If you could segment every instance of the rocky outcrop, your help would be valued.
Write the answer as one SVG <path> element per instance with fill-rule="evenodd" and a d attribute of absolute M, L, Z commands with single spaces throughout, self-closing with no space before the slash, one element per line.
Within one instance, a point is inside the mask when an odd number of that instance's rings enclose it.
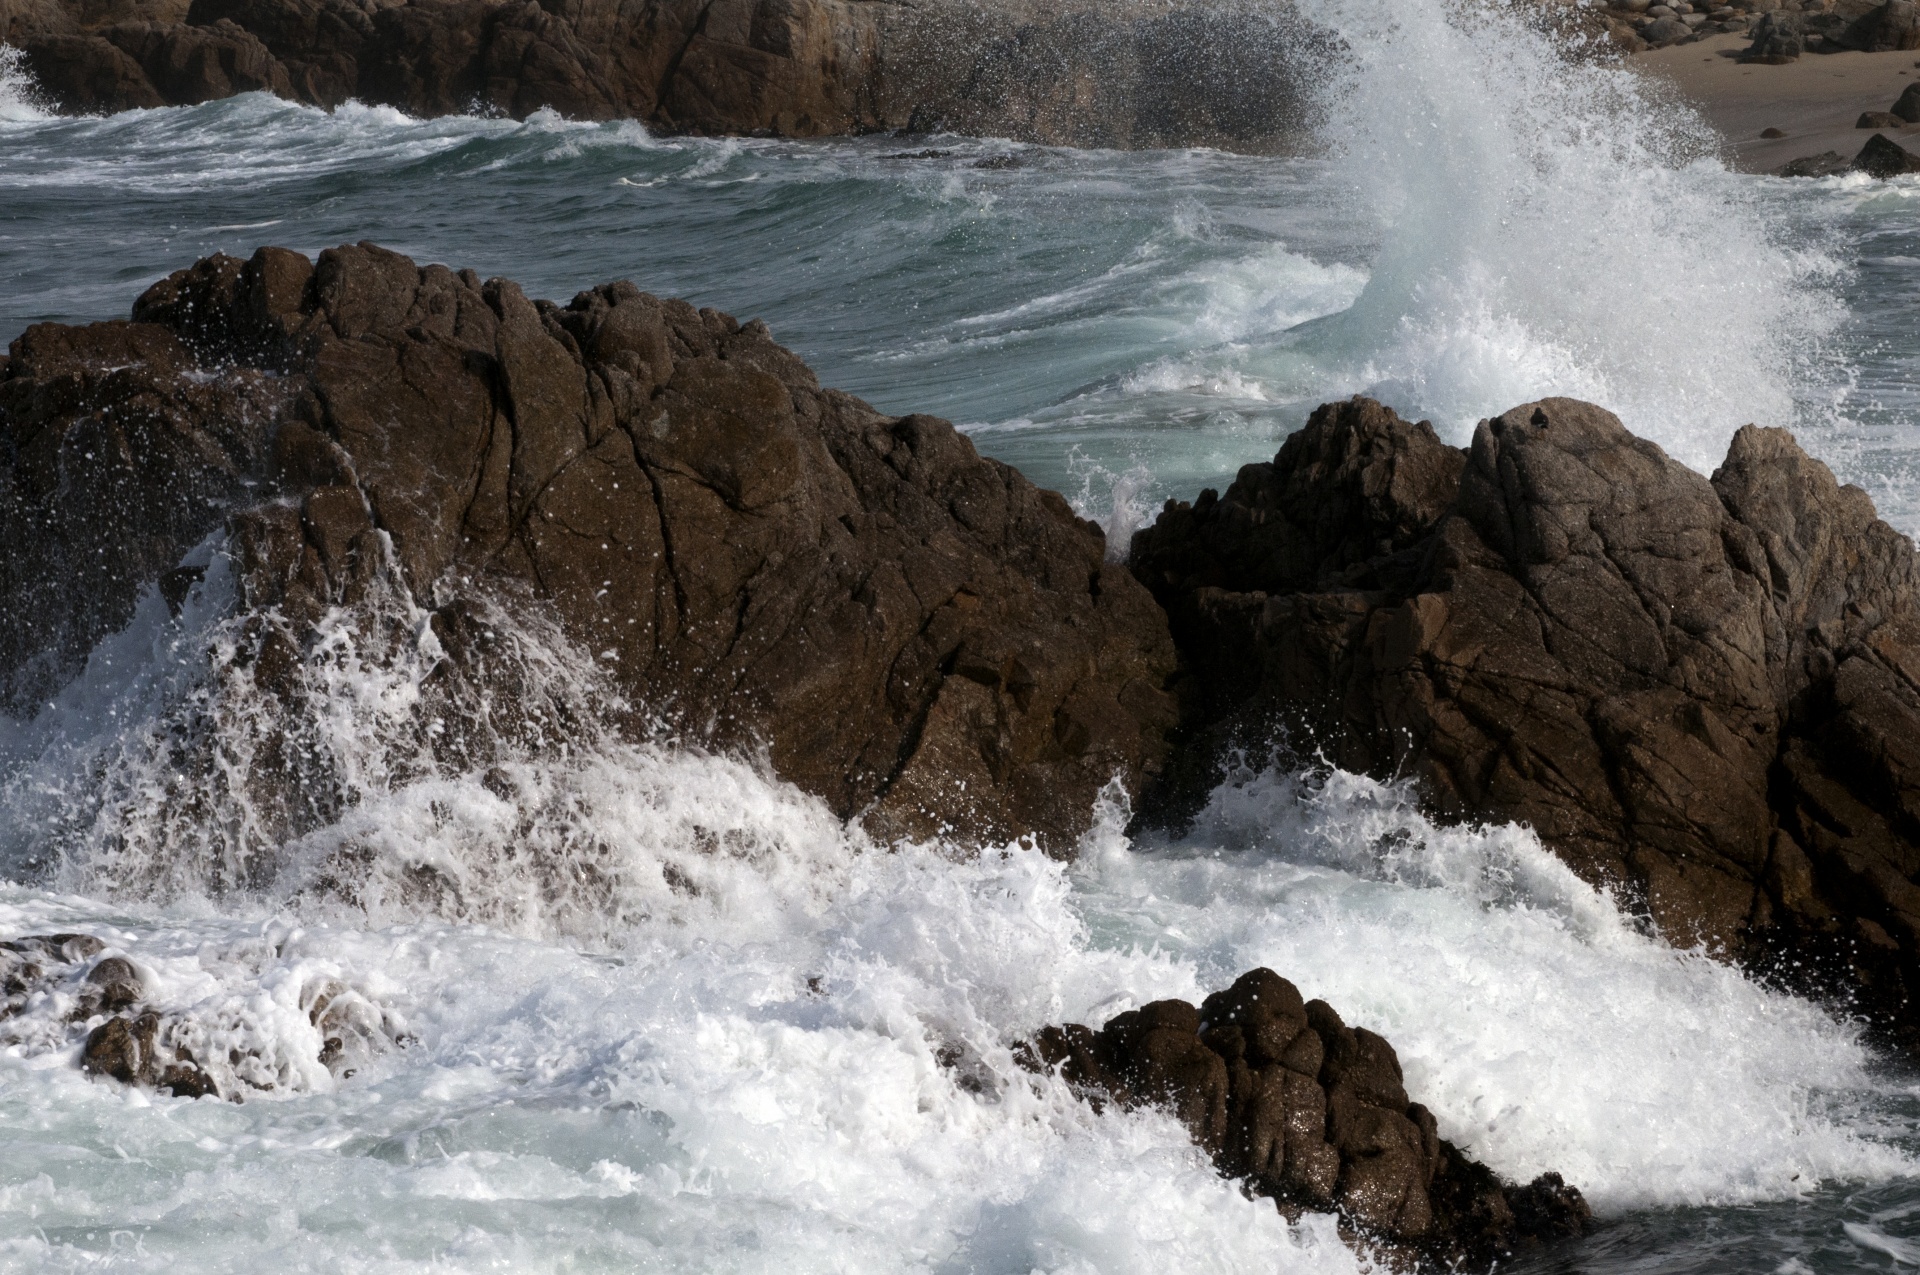
<path fill-rule="evenodd" d="M 1085 0 L 1078 8 L 954 2 L 920 5 L 881 0 L 248 0 L 0 0 L 0 39 L 22 48 L 45 96 L 71 112 L 191 104 L 258 89 L 326 108 L 355 98 L 425 116 L 479 111 L 523 116 L 545 108 L 579 119 L 633 118 L 675 133 L 819 136 L 906 129 L 951 129 L 1063 145 L 1132 146 L 1217 145 L 1268 151 L 1296 145 L 1305 126 L 1299 56 L 1313 41 L 1289 11 L 1251 5 L 1174 8 L 1128 0 Z"/>
<path fill-rule="evenodd" d="M 1408 1098 L 1396 1053 L 1388 1042 L 1364 1028 L 1349 1028 L 1325 1001 L 1304 1002 L 1295 985 L 1264 968 L 1251 971 L 1198 1007 L 1179 1000 L 1158 1001 L 1117 1016 L 1096 1032 L 1078 1024 L 1046 1028 L 1018 1055 L 1029 1067 L 1052 1069 L 1092 1101 L 1157 1105 L 1175 1113 L 1224 1173 L 1292 1211 L 1335 1209 L 1377 1254 L 1390 1260 L 1416 1258 L 1437 1269 L 1482 1268 L 1540 1241 L 1583 1234 L 1592 1216 L 1578 1190 L 1549 1173 L 1523 1188 L 1506 1183 L 1438 1136 L 1433 1114 Z"/>
<path fill-rule="evenodd" d="M 886 835 L 954 834 L 978 842 L 1030 836 L 1063 853 L 1087 824 L 1099 789 L 1117 776 L 1135 790 L 1162 762 L 1174 655 L 1161 612 L 1124 567 L 1106 562 L 1101 531 L 930 416 L 888 417 L 819 383 L 764 327 L 611 283 L 561 306 L 528 300 L 518 288 L 362 245 L 306 257 L 266 248 L 246 262 L 213 256 L 147 290 L 129 322 L 29 328 L 0 365 L 0 678 L 13 712 L 32 711 L 156 585 L 171 601 L 192 588 L 199 569 L 176 566 L 194 545 L 217 531 L 234 563 L 249 627 L 237 662 L 267 695 L 293 695 L 290 673 L 320 642 L 320 628 L 381 587 L 399 588 L 423 611 L 444 682 L 468 685 L 489 713 L 512 717 L 513 686 L 488 680 L 490 631 L 476 597 L 539 608 L 596 658 L 630 706 L 628 730 L 765 755 L 773 770 Z M 306 781 L 278 783 L 281 837 L 332 817 Z M 451 726 L 430 742 L 446 766 L 480 766 Z M 256 756 L 252 768 L 272 787 L 273 764 Z"/>
<path fill-rule="evenodd" d="M 1913 545 L 1779 429 L 1742 428 L 1711 481 L 1681 466 L 1598 407 L 1562 398 L 1525 405 L 1481 424 L 1464 453 L 1370 399 L 1325 405 L 1270 463 L 1245 467 L 1227 493 L 1170 505 L 1133 543 L 1132 568 L 1166 606 L 1187 666 L 1182 698 L 1193 754 L 1176 772 L 1162 811 L 1176 819 L 1217 774 L 1201 763 L 1231 743 L 1264 743 L 1378 776 L 1412 776 L 1429 808 L 1445 818 L 1523 821 L 1588 880 L 1625 887 L 1669 937 L 1779 968 L 1783 977 L 1851 995 L 1908 1048 L 1920 1045 L 1920 1018 L 1909 1001 L 1920 957 L 1920 571 Z"/>

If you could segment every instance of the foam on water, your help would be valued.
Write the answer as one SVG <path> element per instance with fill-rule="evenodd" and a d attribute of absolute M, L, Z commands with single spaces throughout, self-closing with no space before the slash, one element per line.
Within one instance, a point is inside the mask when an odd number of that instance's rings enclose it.
<path fill-rule="evenodd" d="M 72 987 L 54 986 L 0 1027 L 0 1268 L 354 1270 L 1357 1271 L 1328 1217 L 1292 1224 L 1219 1179 L 1166 1116 L 1091 1112 L 1012 1066 L 1011 1043 L 1046 1022 L 1101 1020 L 1157 996 L 1197 997 L 1264 963 L 1390 1039 L 1445 1135 L 1512 1178 L 1558 1168 L 1610 1216 L 1645 1207 L 1737 1206 L 1914 1174 L 1902 1094 L 1845 1022 L 1650 937 L 1517 828 L 1436 829 L 1397 790 L 1347 775 L 1238 774 L 1183 841 L 1130 844 L 1111 801 L 1073 869 L 1016 846 L 973 857 L 939 845 L 882 847 L 755 763 L 617 733 L 618 701 L 593 661 L 527 612 L 475 596 L 511 701 L 492 706 L 445 682 L 437 637 L 404 591 L 335 617 L 287 696 L 252 683 L 218 544 L 207 545 L 207 578 L 176 621 L 155 595 L 49 708 L 0 732 L 0 935 L 85 930 L 137 965 L 151 1001 L 237 1103 L 156 1097 L 83 1077 Z M 1571 65 L 1504 8 L 1311 0 L 1349 49 L 1325 69 L 1331 158 L 1273 162 L 1198 153 L 1127 156 L 1020 150 L 1014 172 L 967 167 L 1007 144 L 953 141 L 954 163 L 896 163 L 875 143 L 656 141 L 635 125 L 408 117 L 353 105 L 328 114 L 252 96 L 195 108 L 66 121 L 41 116 L 15 59 L 0 51 L 1 194 L 58 228 L 71 197 L 120 190 L 143 256 L 99 255 L 100 314 L 124 308 L 127 280 L 183 265 L 180 243 L 153 245 L 147 219 L 176 217 L 182 242 L 245 252 L 263 229 L 308 250 L 367 233 L 419 254 L 581 284 L 616 275 L 728 305 L 738 288 L 838 384 L 974 420 L 984 448 L 1022 460 L 1107 520 L 1113 549 L 1156 499 L 1264 456 L 1313 403 L 1367 389 L 1450 430 L 1544 392 L 1592 396 L 1693 465 L 1712 466 L 1737 424 L 1840 421 L 1869 392 L 1896 406 L 1909 340 L 1855 397 L 1821 360 L 1838 275 L 1822 245 L 1835 217 L 1897 218 L 1915 186 L 1843 180 L 1788 188 L 1731 176 L 1706 154 L 1698 124 L 1616 69 Z M 1898 502 L 1914 492 L 1865 430 L 1820 436 Z M 1898 1221 L 1863 1217 L 1847 1233 L 1861 1249 L 1902 1261 Z M 1782 206 L 1813 210 L 1790 241 Z M 476 205 L 496 221 L 461 239 Z"/>
<path fill-rule="evenodd" d="M 1124 806 L 1109 797 L 1074 869 L 1018 846 L 971 856 L 935 844 L 882 847 L 751 763 L 600 731 L 592 711 L 611 694 L 591 657 L 524 612 L 486 611 L 500 672 L 536 731 L 483 730 L 449 751 L 436 641 L 403 593 L 375 591 L 372 611 L 337 615 L 286 695 L 249 691 L 214 544 L 207 579 L 175 620 L 155 598 L 52 707 L 7 731 L 0 819 L 14 870 L 39 882 L 0 888 L 0 934 L 90 931 L 136 964 L 154 1007 L 240 1104 L 149 1096 L 85 1079 L 72 1064 L 86 1027 L 60 989 L 44 992 L 0 1032 L 0 1108 L 18 1136 L 0 1173 L 0 1251 L 15 1268 L 80 1266 L 109 1250 L 133 1269 L 242 1264 L 278 1250 L 313 1269 L 559 1268 L 561 1251 L 588 1268 L 930 1270 L 1358 1269 L 1325 1217 L 1294 1226 L 1216 1177 L 1168 1117 L 1101 1115 L 1012 1064 L 1011 1044 L 1047 1022 L 1091 1021 L 1166 995 L 1195 999 L 1255 963 L 1277 968 L 1399 1046 L 1410 1086 L 1455 1140 L 1510 1177 L 1560 1168 L 1608 1212 L 1648 1204 L 1733 1203 L 1793 1196 L 1823 1181 L 1884 1179 L 1914 1166 L 1877 1135 L 1870 1058 L 1848 1027 L 1646 936 L 1518 829 L 1434 829 L 1396 791 L 1350 776 L 1237 775 L 1180 844 L 1130 846 Z M 328 788 L 300 817 L 261 803 L 241 754 L 277 733 L 302 740 L 301 789 Z M 318 1063 L 326 1034 L 351 1037 Z"/>

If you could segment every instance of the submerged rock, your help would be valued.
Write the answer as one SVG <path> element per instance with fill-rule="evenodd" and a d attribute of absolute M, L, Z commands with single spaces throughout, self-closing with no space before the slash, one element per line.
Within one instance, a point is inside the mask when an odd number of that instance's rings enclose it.
<path fill-rule="evenodd" d="M 1096 1032 L 1077 1024 L 1045 1028 L 1017 1054 L 1029 1067 L 1052 1069 L 1092 1101 L 1159 1105 L 1177 1116 L 1224 1173 L 1291 1211 L 1336 1209 L 1369 1248 L 1390 1260 L 1417 1258 L 1438 1269 L 1487 1266 L 1541 1240 L 1584 1234 L 1592 1216 L 1579 1191 L 1549 1172 L 1523 1188 L 1508 1184 L 1440 1138 L 1429 1110 L 1409 1100 L 1396 1054 L 1388 1042 L 1364 1028 L 1349 1028 L 1325 1001 L 1304 1002 L 1295 985 L 1265 968 L 1253 970 L 1197 1007 L 1180 1000 L 1158 1001 L 1117 1016 Z"/>
<path fill-rule="evenodd" d="M 1711 481 L 1683 467 L 1600 408 L 1568 399 L 1541 400 L 1482 423 L 1465 452 L 1368 399 L 1322 406 L 1270 463 L 1245 466 L 1226 494 L 1173 503 L 1133 541 L 1132 568 L 1166 606 L 1187 668 L 1181 690 L 1189 743 L 1161 798 L 1160 816 L 1177 820 L 1205 797 L 1228 747 L 1278 745 L 1285 754 L 1384 777 L 1412 776 L 1428 809 L 1443 818 L 1523 821 L 1589 882 L 1625 887 L 1669 938 L 1774 967 L 1799 987 L 1852 995 L 1907 1048 L 1920 1047 L 1920 1017 L 1909 1000 L 1920 966 L 1920 559 L 1858 488 L 1841 486 L 1782 429 L 1743 428 Z"/>
<path fill-rule="evenodd" d="M 521 4 L 498 0 L 169 0 L 0 0 L 0 38 L 21 47 L 46 96 L 70 112 L 191 104 L 258 89 L 328 109 L 350 99 L 396 107 L 416 116 L 496 112 L 522 117 L 546 108 L 580 120 L 630 118 L 676 133 L 814 136 L 950 128 L 1051 144 L 1111 146 L 1217 145 L 1266 151 L 1295 145 L 1306 124 L 1298 58 L 1315 40 L 1290 10 L 1250 3 L 1173 8 L 1127 0 L 1087 0 L 1060 12 L 1014 0 L 912 4 L 881 0 L 594 0 Z"/>
<path fill-rule="evenodd" d="M 135 305 L 133 322 L 29 328 L 0 374 L 0 686 L 14 712 L 32 711 L 156 585 L 173 607 L 196 585 L 175 566 L 204 536 L 221 531 L 250 627 L 235 664 L 269 696 L 295 695 L 291 669 L 323 643 L 323 630 L 384 582 L 411 598 L 436 668 L 425 687 L 455 679 L 486 712 L 510 718 L 531 691 L 495 671 L 481 594 L 555 617 L 628 699 L 631 733 L 765 755 L 774 771 L 886 836 L 951 834 L 974 843 L 1026 836 L 1068 853 L 1111 779 L 1134 791 L 1162 764 L 1174 654 L 1160 608 L 1124 567 L 1106 561 L 1102 532 L 934 417 L 891 417 L 819 383 L 765 328 L 616 283 L 579 294 L 567 307 L 528 300 L 518 288 L 362 245 L 306 257 L 265 248 L 247 262 L 214 256 L 153 286 Z M 296 740 L 261 748 L 248 765 L 289 838 L 338 815 L 304 775 Z M 460 714 L 450 712 L 428 743 L 449 767 L 483 766 Z"/>

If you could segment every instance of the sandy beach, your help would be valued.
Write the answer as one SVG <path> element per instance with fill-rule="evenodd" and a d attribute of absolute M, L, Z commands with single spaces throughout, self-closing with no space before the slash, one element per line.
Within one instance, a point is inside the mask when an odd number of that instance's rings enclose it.
<path fill-rule="evenodd" d="M 1728 34 L 1695 43 L 1670 47 L 1637 56 L 1632 64 L 1672 82 L 1728 139 L 1738 168 L 1763 173 L 1797 158 L 1834 150 L 1851 159 L 1875 130 L 1854 127 L 1863 111 L 1886 111 L 1920 72 L 1920 54 L 1912 52 L 1808 54 L 1786 65 L 1741 64 L 1736 57 L 1750 44 L 1745 36 Z M 1881 130 L 1910 150 L 1920 147 L 1920 125 Z M 1784 131 L 1785 138 L 1762 138 L 1760 134 L 1771 127 Z"/>

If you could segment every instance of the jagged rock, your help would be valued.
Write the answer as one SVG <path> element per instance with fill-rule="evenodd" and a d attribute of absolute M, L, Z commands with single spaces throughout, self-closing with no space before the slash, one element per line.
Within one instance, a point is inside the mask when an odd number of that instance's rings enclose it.
<path fill-rule="evenodd" d="M 1306 125 L 1302 59 L 1319 39 L 1285 7 L 1235 3 L 1173 10 L 1137 0 L 1086 0 L 1062 12 L 1014 1 L 910 4 L 884 0 L 192 0 L 190 5 L 149 0 L 0 0 L 0 36 L 22 49 L 46 96 L 69 111 L 192 103 L 257 89 L 328 108 L 354 97 L 424 116 L 489 110 L 523 117 L 542 108 L 583 119 L 636 118 L 667 132 L 812 136 L 946 127 L 1051 144 L 1114 146 L 1222 145 L 1258 151 L 1296 146 Z"/>
<path fill-rule="evenodd" d="M 636 710 L 629 729 L 766 754 L 776 772 L 886 835 L 954 834 L 977 843 L 1029 835 L 1069 853 L 1102 787 L 1117 775 L 1134 791 L 1162 762 L 1174 655 L 1161 612 L 1124 567 L 1106 562 L 1099 529 L 931 416 L 888 417 L 819 383 L 764 327 L 610 283 L 561 306 L 528 300 L 517 287 L 359 245 L 306 257 L 264 248 L 248 262 L 214 256 L 149 288 L 128 323 L 31 327 L 0 373 L 0 686 L 14 712 L 30 712 L 130 615 L 143 588 L 175 581 L 176 564 L 201 539 L 224 526 L 251 626 L 241 661 L 264 692 L 282 697 L 322 618 L 386 579 L 427 608 L 448 675 L 477 683 L 504 713 L 513 688 L 488 682 L 487 633 L 469 605 L 477 590 L 543 609 L 604 664 Z M 283 837 L 327 821 L 304 785 L 286 782 Z M 469 767 L 457 723 L 434 741 L 448 765 Z"/>
<path fill-rule="evenodd" d="M 1429 810 L 1444 818 L 1524 821 L 1588 881 L 1629 886 L 1666 935 L 1760 963 L 1778 959 L 1784 976 L 1856 994 L 1878 1023 L 1907 1045 L 1920 1044 L 1920 1022 L 1905 991 L 1920 972 L 1920 571 L 1911 542 L 1877 519 L 1865 493 L 1839 484 L 1782 430 L 1742 428 L 1711 482 L 1681 466 L 1597 407 L 1561 398 L 1525 405 L 1480 425 L 1466 453 L 1367 399 L 1323 406 L 1270 464 L 1246 466 L 1227 493 L 1170 505 L 1133 543 L 1132 567 L 1166 607 L 1188 671 L 1181 692 L 1190 745 L 1157 809 L 1175 821 L 1205 795 L 1224 747 L 1279 741 L 1295 755 L 1381 776 L 1413 775 Z"/>
<path fill-rule="evenodd" d="M 1097 1032 L 1077 1024 L 1046 1027 L 1015 1055 L 1031 1069 L 1053 1069 L 1091 1101 L 1158 1105 L 1177 1115 L 1222 1171 L 1289 1209 L 1337 1209 L 1345 1221 L 1390 1255 L 1419 1258 L 1436 1268 L 1484 1267 L 1538 1241 L 1583 1234 L 1592 1216 L 1578 1190 L 1549 1173 L 1523 1188 L 1508 1184 L 1440 1138 L 1431 1112 L 1408 1098 L 1396 1054 L 1386 1040 L 1363 1028 L 1349 1028 L 1325 1001 L 1304 1002 L 1294 984 L 1264 968 L 1249 972 L 1199 1006 L 1167 999 L 1118 1015 Z"/>
<path fill-rule="evenodd" d="M 1920 171 L 1920 158 L 1883 134 L 1877 133 L 1869 139 L 1852 163 L 1851 168 L 1881 179 Z"/>

